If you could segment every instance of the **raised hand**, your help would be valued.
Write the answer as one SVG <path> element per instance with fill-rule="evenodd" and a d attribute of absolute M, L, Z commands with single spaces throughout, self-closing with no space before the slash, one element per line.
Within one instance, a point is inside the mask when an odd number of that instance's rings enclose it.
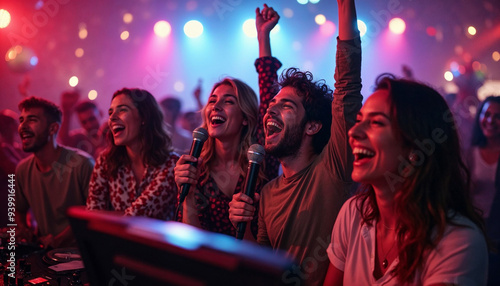
<path fill-rule="evenodd" d="M 260 35 L 269 35 L 270 32 L 275 26 L 277 24 L 280 17 L 278 13 L 271 7 L 269 7 L 265 3 L 261 12 L 260 8 L 256 8 L 256 24 L 257 34 Z"/>
<path fill-rule="evenodd" d="M 63 92 L 61 96 L 61 107 L 63 111 L 69 111 L 71 112 L 73 108 L 76 104 L 78 101 L 80 97 L 80 93 L 76 91 L 65 91 L 67 92 Z"/>

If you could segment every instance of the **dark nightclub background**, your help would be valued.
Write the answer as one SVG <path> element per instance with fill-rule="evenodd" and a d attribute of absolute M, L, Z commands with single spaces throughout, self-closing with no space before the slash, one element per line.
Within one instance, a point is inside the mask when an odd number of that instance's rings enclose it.
<path fill-rule="evenodd" d="M 23 97 L 19 90 L 46 98 L 59 104 L 61 91 L 71 89 L 70 78 L 75 76 L 79 79 L 76 88 L 86 97 L 94 98 L 103 111 L 107 110 L 113 92 L 123 86 L 146 88 L 159 99 L 169 94 L 181 98 L 184 112 L 196 108 L 192 93 L 201 80 L 203 89 L 202 100 L 206 100 L 213 83 L 225 76 L 240 78 L 258 90 L 257 75 L 253 64 L 258 54 L 257 39 L 244 34 L 243 25 L 246 20 L 255 18 L 255 8 L 263 5 L 264 1 L 222 0 L 194 1 L 168 0 L 108 0 L 5 0 L 0 2 L 0 8 L 9 11 L 11 20 L 8 26 L 0 30 L 0 52 L 2 59 L 0 66 L 0 109 L 9 108 L 17 111 L 17 104 Z M 388 72 L 402 76 L 402 66 L 406 65 L 412 69 L 415 78 L 430 84 L 444 92 L 453 92 L 453 84 L 445 79 L 445 72 L 456 77 L 465 72 L 469 64 L 475 76 L 486 79 L 486 87 L 499 93 L 500 67 L 500 0 L 357 0 L 358 19 L 365 21 L 367 31 L 363 38 L 363 95 L 368 96 L 377 74 Z M 293 66 L 312 71 L 316 79 L 324 79 L 333 86 L 335 39 L 337 32 L 337 5 L 335 0 L 307 1 L 266 1 L 280 14 L 279 31 L 272 33 L 272 51 L 282 62 L 285 68 Z M 203 26 L 203 33 L 194 39 L 185 35 L 184 26 L 189 20 L 198 20 Z M 394 16 L 403 19 L 407 29 L 400 35 L 389 32 L 388 23 Z M 154 27 L 159 20 L 167 21 L 172 29 L 166 37 L 155 36 Z M 7 21 L 6 12 L 0 12 L 0 24 Z M 321 19 L 318 14 L 324 15 L 327 24 L 319 25 Z"/>

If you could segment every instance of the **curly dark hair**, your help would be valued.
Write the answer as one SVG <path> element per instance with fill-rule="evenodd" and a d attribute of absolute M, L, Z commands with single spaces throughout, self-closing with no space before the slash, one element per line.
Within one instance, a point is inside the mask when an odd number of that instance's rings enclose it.
<path fill-rule="evenodd" d="M 310 71 L 303 72 L 296 68 L 293 67 L 283 71 L 279 79 L 278 85 L 282 88 L 289 86 L 295 89 L 300 97 L 303 97 L 302 103 L 305 110 L 305 122 L 320 122 L 322 126 L 319 132 L 314 135 L 313 140 L 313 144 L 314 152 L 317 154 L 321 153 L 324 147 L 327 143 L 330 137 L 332 120 L 331 106 L 333 98 L 333 92 L 323 80 L 313 81 L 313 75 Z"/>
<path fill-rule="evenodd" d="M 48 100 L 38 97 L 31 96 L 31 97 L 25 99 L 20 102 L 18 106 L 19 110 L 21 111 L 25 109 L 36 108 L 43 108 L 45 116 L 47 116 L 49 124 L 54 122 L 61 123 L 62 121 L 62 112 L 60 108 L 54 103 Z"/>
<path fill-rule="evenodd" d="M 395 134 L 400 137 L 405 147 L 420 153 L 423 158 L 413 171 L 400 176 L 404 178 L 395 187 L 394 205 L 398 223 L 397 235 L 399 263 L 395 270 L 395 274 L 401 283 L 411 283 L 417 270 L 422 269 L 426 257 L 422 254 L 435 247 L 443 237 L 447 225 L 454 225 L 453 220 L 454 215 L 459 214 L 471 220 L 485 234 L 484 221 L 472 202 L 470 195 L 470 174 L 463 160 L 455 120 L 444 98 L 431 87 L 414 81 L 398 79 L 385 74 L 377 79 L 376 90 L 388 90 L 390 100 L 390 113 L 392 128 Z M 369 225 L 380 216 L 373 188 L 369 185 L 362 185 L 357 195 L 358 207 L 364 222 Z M 439 136 L 439 140 L 430 141 Z M 424 150 L 422 145 L 427 145 Z"/>
<path fill-rule="evenodd" d="M 129 97 L 133 102 L 138 111 L 141 118 L 144 123 L 139 132 L 139 137 L 141 141 L 142 154 L 144 163 L 154 166 L 158 166 L 164 163 L 168 158 L 172 149 L 172 141 L 166 131 L 163 119 L 163 114 L 156 100 L 152 94 L 145 90 L 134 88 L 124 88 L 114 93 L 112 99 L 119 95 L 123 94 Z M 108 147 L 104 154 L 107 160 L 109 175 L 114 176 L 116 175 L 120 166 L 130 164 L 130 159 L 127 154 L 126 146 L 118 146 L 115 144 L 112 132 L 107 132 Z"/>

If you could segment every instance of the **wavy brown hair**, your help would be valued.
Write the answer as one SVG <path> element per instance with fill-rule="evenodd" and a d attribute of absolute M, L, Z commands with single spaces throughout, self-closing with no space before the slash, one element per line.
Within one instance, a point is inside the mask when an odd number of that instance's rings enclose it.
<path fill-rule="evenodd" d="M 473 207 L 470 195 L 470 174 L 462 158 L 459 140 L 453 115 L 442 96 L 432 88 L 417 82 L 399 79 L 384 75 L 377 80 L 376 90 L 386 90 L 390 93 L 392 126 L 394 133 L 401 138 L 404 146 L 415 151 L 419 150 L 419 164 L 415 164 L 412 170 L 406 169 L 402 174 L 398 174 L 400 181 L 396 184 L 394 201 L 396 216 L 398 220 L 397 239 L 399 263 L 395 270 L 395 275 L 401 283 L 408 283 L 413 281 L 416 271 L 421 269 L 426 258 L 425 253 L 437 246 L 442 238 L 447 225 L 459 226 L 452 220 L 457 215 L 461 215 L 471 220 L 485 235 L 484 222 L 477 210 Z M 373 188 L 368 185 L 363 185 L 357 195 L 357 206 L 362 215 L 363 222 L 371 226 L 380 216 Z"/>
<path fill-rule="evenodd" d="M 248 124 L 242 128 L 239 146 L 238 145 L 239 153 L 238 161 L 241 171 L 241 175 L 245 176 L 248 165 L 247 152 L 249 147 L 254 143 L 256 143 L 256 133 L 258 121 L 258 103 L 257 96 L 251 87 L 242 81 L 234 78 L 224 78 L 224 79 L 216 83 L 213 87 L 210 94 L 212 94 L 216 88 L 222 85 L 227 85 L 232 87 L 236 95 L 237 103 L 243 114 L 243 117 L 247 120 Z M 213 161 L 215 154 L 215 139 L 209 136 L 202 149 L 200 157 L 204 159 L 201 166 L 200 183 L 204 183 L 208 180 L 210 173 L 210 167 Z M 202 127 L 207 129 L 208 124 L 206 121 L 205 113 L 207 105 L 206 104 L 202 111 L 202 116 L 203 120 Z M 261 167 L 259 173 L 259 178 L 257 184 L 263 182 L 266 178 Z"/>
<path fill-rule="evenodd" d="M 166 131 L 163 119 L 163 114 L 156 100 L 152 94 L 145 90 L 134 88 L 123 88 L 114 93 L 112 99 L 121 94 L 128 96 L 132 101 L 134 105 L 138 110 L 141 119 L 144 123 L 141 127 L 138 135 L 141 141 L 141 149 L 144 163 L 153 166 L 158 166 L 164 163 L 170 156 L 172 142 Z M 126 150 L 126 146 L 118 146 L 115 144 L 112 132 L 107 132 L 108 147 L 104 153 L 108 167 L 108 175 L 115 177 L 120 166 L 127 165 L 131 163 Z"/>

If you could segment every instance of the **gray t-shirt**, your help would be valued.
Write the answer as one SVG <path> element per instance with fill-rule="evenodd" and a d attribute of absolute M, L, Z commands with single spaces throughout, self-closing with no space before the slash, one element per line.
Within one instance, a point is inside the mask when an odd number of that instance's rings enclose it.
<path fill-rule="evenodd" d="M 88 187 L 94 164 L 94 161 L 90 155 L 82 151 L 67 147 L 61 147 L 62 151 L 58 160 L 53 162 L 51 170 L 47 172 L 41 172 L 36 165 L 34 154 L 20 162 L 16 169 L 16 211 L 23 213 L 27 212 L 31 208 L 38 225 L 41 237 L 50 234 L 55 236 L 65 229 L 69 224 L 66 214 L 67 207 L 78 205 L 85 205 L 88 192 Z"/>

